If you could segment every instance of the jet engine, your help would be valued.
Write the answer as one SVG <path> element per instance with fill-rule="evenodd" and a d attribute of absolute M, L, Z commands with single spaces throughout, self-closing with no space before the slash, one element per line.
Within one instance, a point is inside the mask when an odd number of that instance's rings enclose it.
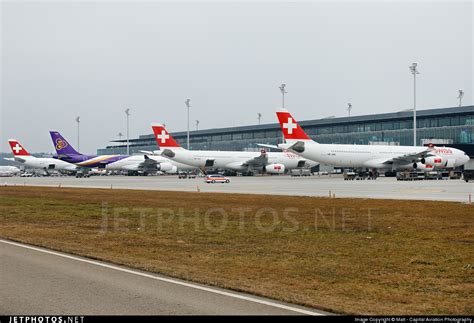
<path fill-rule="evenodd" d="M 141 169 L 139 168 L 138 164 L 134 164 L 132 165 L 126 165 L 120 168 L 124 169 L 122 170 L 133 171 L 137 171 Z M 113 170 L 114 170 L 117 168 L 107 167 L 106 168 L 106 169 Z M 108 164 L 107 166 L 109 166 Z"/>
<path fill-rule="evenodd" d="M 159 164 L 158 170 L 162 171 L 167 172 L 171 171 L 175 166 L 168 162 L 163 162 Z"/>
<path fill-rule="evenodd" d="M 285 172 L 285 165 L 281 164 L 271 164 L 266 166 L 265 165 L 265 170 L 267 173 L 274 174 L 284 174 Z"/>
<path fill-rule="evenodd" d="M 167 169 L 166 173 L 172 174 L 176 174 L 178 171 L 177 166 L 173 165 L 172 166 L 168 171 Z"/>
<path fill-rule="evenodd" d="M 422 171 L 429 171 L 434 169 L 434 166 L 426 164 L 420 162 L 418 163 L 413 163 L 413 167 L 415 170 Z"/>
<path fill-rule="evenodd" d="M 439 156 L 430 156 L 432 157 L 423 158 L 421 159 L 421 163 L 427 165 L 437 167 L 444 166 L 444 165 L 447 161 L 447 160 Z"/>

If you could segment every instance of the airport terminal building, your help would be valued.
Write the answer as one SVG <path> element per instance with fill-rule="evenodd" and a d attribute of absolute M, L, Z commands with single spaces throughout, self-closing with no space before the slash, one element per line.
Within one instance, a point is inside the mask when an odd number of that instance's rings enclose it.
<path fill-rule="evenodd" d="M 366 144 L 413 145 L 413 114 L 411 110 L 391 113 L 346 117 L 331 118 L 301 121 L 297 120 L 310 137 L 320 143 L 345 144 Z M 431 143 L 438 145 L 449 145 L 466 151 L 470 156 L 474 158 L 474 106 L 457 107 L 430 109 L 417 111 L 417 131 L 418 145 L 425 145 Z M 190 149 L 197 150 L 231 150 L 235 151 L 250 150 L 259 150 L 258 143 L 275 145 L 282 142 L 282 134 L 278 123 L 267 124 L 235 127 L 190 131 Z M 157 145 L 153 134 L 146 134 L 130 140 L 130 154 L 138 153 L 142 150 L 150 151 L 157 150 Z M 126 154 L 126 140 L 113 140 L 114 144 L 98 150 L 98 154 Z M 186 148 L 187 133 L 185 131 L 171 133 L 178 143 Z"/>

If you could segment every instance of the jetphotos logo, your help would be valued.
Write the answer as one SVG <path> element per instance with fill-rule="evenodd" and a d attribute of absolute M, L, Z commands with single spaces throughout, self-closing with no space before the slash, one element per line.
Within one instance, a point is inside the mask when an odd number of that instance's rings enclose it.
<path fill-rule="evenodd" d="M 9 319 L 9 323 L 84 323 L 84 316 L 11 316 Z"/>
<path fill-rule="evenodd" d="M 67 147 L 68 145 L 69 144 L 60 138 L 59 138 L 57 139 L 56 140 L 56 150 L 61 150 Z"/>

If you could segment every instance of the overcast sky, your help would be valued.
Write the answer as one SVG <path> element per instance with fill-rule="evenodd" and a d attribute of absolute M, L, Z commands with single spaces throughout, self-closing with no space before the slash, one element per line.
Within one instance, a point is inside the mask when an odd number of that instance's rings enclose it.
<path fill-rule="evenodd" d="M 347 115 L 346 106 L 351 101 L 354 115 L 396 111 L 413 107 L 413 81 L 408 66 L 418 61 L 418 109 L 456 106 L 458 89 L 465 89 L 464 104 L 472 104 L 473 80 L 473 6 L 471 1 L 422 2 L 293 2 L 151 2 L 46 2 L 2 1 L 1 6 L 2 45 L 0 151 L 8 151 L 6 139 L 18 138 L 29 151 L 53 152 L 48 130 L 60 130 L 72 143 L 76 142 L 76 116 L 81 115 L 81 150 L 90 153 L 116 139 L 119 132 L 126 133 L 125 107 L 131 109 L 130 138 L 150 132 L 150 122 L 165 122 L 170 131 L 186 130 L 185 98 L 191 98 L 191 129 L 195 129 L 195 120 L 200 119 L 200 129 L 255 124 L 258 112 L 263 114 L 262 123 L 276 123 L 275 110 L 282 103 L 278 85 L 287 83 L 286 106 L 298 120 Z"/>

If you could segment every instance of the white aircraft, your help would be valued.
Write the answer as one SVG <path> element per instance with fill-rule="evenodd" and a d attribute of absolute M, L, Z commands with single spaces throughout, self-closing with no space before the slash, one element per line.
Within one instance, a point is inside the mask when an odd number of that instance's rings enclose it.
<path fill-rule="evenodd" d="M 170 160 L 167 158 L 160 156 L 136 155 L 132 155 L 122 159 L 118 160 L 112 163 L 107 164 L 105 167 L 106 170 L 114 170 L 137 171 L 142 171 L 145 173 L 156 171 L 161 171 L 170 174 L 174 174 L 178 172 L 178 170 L 192 170 L 196 168 L 186 164 L 185 164 Z"/>
<path fill-rule="evenodd" d="M 20 171 L 20 169 L 16 167 L 12 166 L 0 166 L 0 177 L 10 177 L 15 175 L 19 173 Z"/>
<path fill-rule="evenodd" d="M 289 169 L 301 168 L 307 166 L 316 166 L 318 163 L 307 160 L 293 153 L 285 151 L 283 152 L 267 152 L 263 151 L 259 152 L 221 151 L 212 151 L 194 150 L 190 151 L 181 147 L 172 137 L 162 124 L 153 124 L 152 126 L 157 143 L 161 150 L 161 155 L 179 162 L 201 168 L 211 168 L 228 169 L 251 172 L 257 170 L 272 174 L 282 174 Z"/>
<path fill-rule="evenodd" d="M 288 111 L 283 110 L 276 113 L 286 142 L 287 143 L 278 145 L 281 149 L 288 149 L 305 158 L 325 164 L 338 167 L 366 168 L 389 169 L 408 169 L 412 168 L 417 169 L 424 170 L 436 168 L 453 168 L 466 164 L 469 160 L 469 156 L 464 152 L 458 149 L 446 147 L 402 146 L 362 145 L 319 144 L 310 138 L 298 124 Z"/>
<path fill-rule="evenodd" d="M 83 168 L 94 168 L 110 170 L 117 170 L 143 172 L 145 174 L 160 171 L 168 173 L 175 173 L 181 169 L 189 170 L 194 169 L 188 165 L 183 164 L 172 161 L 164 157 L 160 156 L 134 155 L 85 155 L 77 152 L 59 132 L 55 131 L 50 131 L 51 138 L 59 159 L 63 160 Z"/>
<path fill-rule="evenodd" d="M 17 140 L 13 139 L 9 139 L 8 141 L 12 150 L 14 157 L 13 159 L 7 159 L 9 160 L 13 160 L 22 164 L 29 168 L 40 169 L 47 171 L 50 170 L 61 170 L 76 171 L 78 167 L 67 162 L 53 158 L 41 158 L 35 157 L 30 155 L 26 150 Z"/>

